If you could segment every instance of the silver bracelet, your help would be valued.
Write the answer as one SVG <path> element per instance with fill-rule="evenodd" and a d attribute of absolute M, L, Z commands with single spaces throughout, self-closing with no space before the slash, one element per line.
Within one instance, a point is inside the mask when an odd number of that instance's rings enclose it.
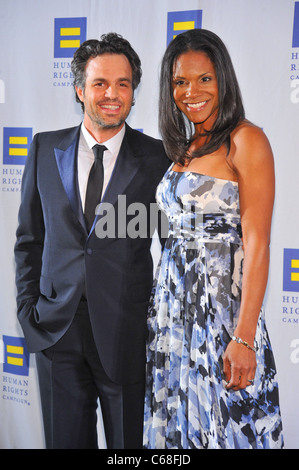
<path fill-rule="evenodd" d="M 242 340 L 241 338 L 234 336 L 232 336 L 232 340 L 238 342 L 236 343 L 242 344 L 248 348 L 249 349 L 255 352 L 256 352 L 256 348 L 250 346 L 247 342 Z"/>

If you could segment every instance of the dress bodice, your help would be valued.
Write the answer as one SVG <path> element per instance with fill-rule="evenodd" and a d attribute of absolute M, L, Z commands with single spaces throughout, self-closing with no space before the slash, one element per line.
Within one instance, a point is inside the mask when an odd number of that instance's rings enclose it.
<path fill-rule="evenodd" d="M 219 241 L 231 243 L 241 243 L 241 228 L 238 183 L 233 181 L 218 178 L 188 171 L 184 172 L 176 172 L 171 169 L 169 169 L 158 187 L 156 196 L 159 207 L 166 214 L 169 224 L 169 230 L 168 237 L 174 239 L 186 238 Z"/>

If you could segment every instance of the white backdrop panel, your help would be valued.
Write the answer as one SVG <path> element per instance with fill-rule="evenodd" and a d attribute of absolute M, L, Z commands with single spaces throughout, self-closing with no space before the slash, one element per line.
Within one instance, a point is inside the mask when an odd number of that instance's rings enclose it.
<path fill-rule="evenodd" d="M 16 319 L 13 252 L 24 157 L 10 159 L 8 138 L 14 133 L 23 138 L 36 132 L 61 128 L 79 124 L 82 118 L 80 106 L 75 103 L 70 66 L 71 57 L 54 58 L 55 19 L 86 18 L 86 39 L 99 38 L 101 34 L 113 31 L 120 33 L 129 40 L 140 56 L 143 67 L 142 83 L 136 94 L 136 103 L 129 118 L 129 124 L 155 137 L 159 136 L 157 121 L 159 68 L 166 45 L 168 12 L 186 12 L 201 10 L 203 28 L 211 29 L 225 41 L 233 60 L 243 96 L 248 118 L 263 128 L 270 140 L 275 158 L 277 186 L 272 235 L 270 276 L 265 302 L 268 325 L 277 363 L 286 448 L 299 448 L 299 410 L 297 404 L 297 392 L 299 385 L 299 281 L 289 282 L 293 272 L 299 276 L 295 261 L 299 259 L 299 228 L 297 202 L 299 198 L 298 172 L 299 168 L 298 154 L 299 142 L 298 121 L 299 99 L 299 2 L 292 0 L 204 0 L 109 0 L 53 0 L 49 2 L 42 0 L 0 0 L 0 33 L 1 49 L 0 72 L 0 214 L 1 218 L 0 233 L 1 258 L 0 275 L 1 297 L 0 333 L 1 351 L 0 377 L 1 383 L 0 408 L 1 423 L 0 448 L 35 449 L 44 447 L 34 355 L 20 367 L 18 360 L 26 360 L 26 352 L 23 348 L 23 336 Z M 99 445 L 104 448 L 105 442 L 99 418 Z M 285 248 L 295 262 L 289 266 Z M 157 261 L 158 249 L 154 248 L 153 255 Z M 297 38 L 293 45 L 293 32 Z"/>

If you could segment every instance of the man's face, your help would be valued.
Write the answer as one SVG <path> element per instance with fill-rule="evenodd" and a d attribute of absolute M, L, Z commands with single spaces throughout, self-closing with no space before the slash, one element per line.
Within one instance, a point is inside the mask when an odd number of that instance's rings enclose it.
<path fill-rule="evenodd" d="M 90 58 L 86 66 L 86 77 L 85 90 L 75 87 L 79 98 L 84 104 L 84 122 L 88 130 L 93 131 L 106 131 L 112 136 L 116 134 L 124 124 L 131 108 L 133 99 L 132 76 L 132 68 L 126 56 L 122 54 L 104 54 L 94 58 Z"/>

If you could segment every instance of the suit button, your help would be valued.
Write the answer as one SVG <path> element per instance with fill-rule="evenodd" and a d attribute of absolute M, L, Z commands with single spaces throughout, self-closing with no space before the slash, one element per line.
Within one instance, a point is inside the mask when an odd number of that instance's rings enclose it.
<path fill-rule="evenodd" d="M 86 253 L 87 251 L 87 254 L 91 255 L 92 253 L 92 249 L 91 248 L 87 248 Z"/>

